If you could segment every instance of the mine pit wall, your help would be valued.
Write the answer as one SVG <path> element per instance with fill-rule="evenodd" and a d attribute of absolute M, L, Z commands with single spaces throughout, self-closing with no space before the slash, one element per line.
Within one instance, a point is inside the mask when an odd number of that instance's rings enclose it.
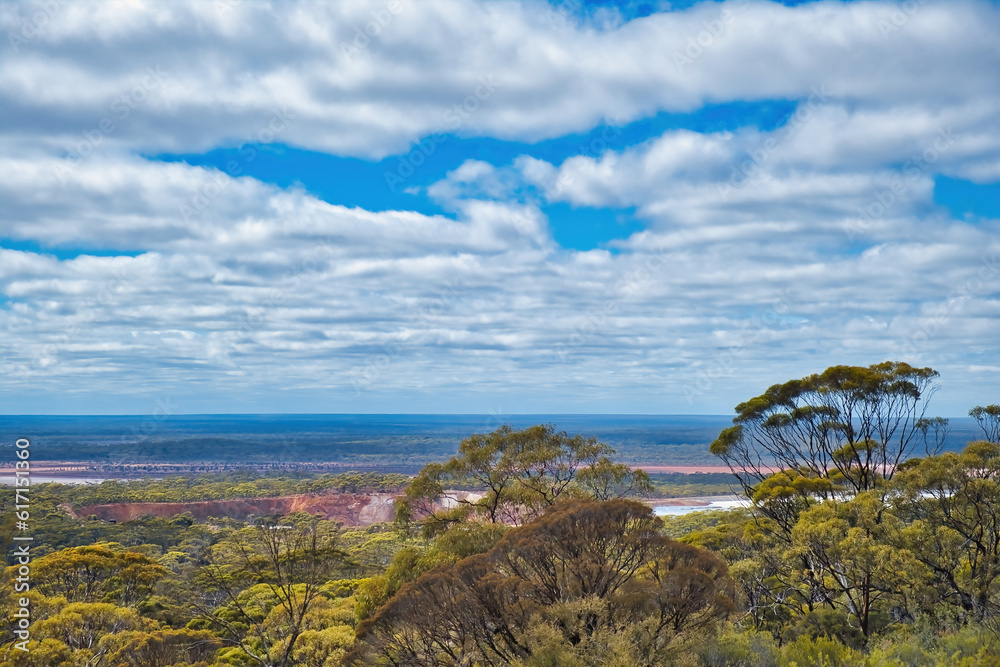
<path fill-rule="evenodd" d="M 295 512 L 304 512 L 338 522 L 346 526 L 366 526 L 382 522 L 392 521 L 394 517 L 394 502 L 400 493 L 353 494 L 333 492 L 273 497 L 184 502 L 150 502 L 105 504 L 85 506 L 75 513 L 77 517 L 84 518 L 94 515 L 102 520 L 120 523 L 148 516 L 160 518 L 169 518 L 178 514 L 189 513 L 197 520 L 204 521 L 210 518 L 230 518 L 244 521 L 248 516 L 283 515 Z M 482 494 L 471 494 L 457 491 L 457 495 L 477 497 Z"/>
<path fill-rule="evenodd" d="M 338 494 L 306 494 L 276 497 L 236 499 L 171 503 L 156 503 L 152 502 L 104 504 L 82 507 L 76 514 L 83 518 L 94 515 L 105 521 L 125 522 L 148 516 L 168 518 L 178 514 L 189 513 L 197 520 L 202 521 L 212 518 L 228 518 L 243 520 L 252 515 L 283 515 L 301 511 L 339 522 L 346 526 L 364 526 L 392 520 L 394 501 L 398 494 Z"/>

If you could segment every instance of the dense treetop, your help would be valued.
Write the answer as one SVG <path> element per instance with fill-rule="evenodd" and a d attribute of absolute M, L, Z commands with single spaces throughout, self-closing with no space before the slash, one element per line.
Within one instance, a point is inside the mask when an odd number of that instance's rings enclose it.
<path fill-rule="evenodd" d="M 348 665 L 718 667 L 835 665 L 865 667 L 916 665 L 982 667 L 1000 664 L 1000 411 L 994 403 L 971 408 L 986 437 L 944 454 L 937 451 L 946 422 L 925 416 L 937 372 L 893 361 L 862 368 L 842 366 L 772 387 L 738 406 L 733 426 L 723 431 L 711 449 L 729 465 L 750 499 L 749 508 L 660 519 L 647 505 L 626 497 L 650 492 L 652 479 L 614 460 L 615 450 L 593 437 L 567 434 L 545 425 L 470 435 L 453 458 L 427 466 L 413 478 L 353 473 L 334 476 L 226 474 L 74 487 L 43 485 L 32 489 L 33 541 L 30 590 L 15 590 L 21 567 L 12 554 L 13 494 L 0 498 L 8 550 L 0 596 L 4 620 L 0 667 L 339 667 Z M 111 524 L 66 513 L 65 506 L 101 502 L 185 500 L 333 491 L 400 493 L 396 523 L 349 529 L 304 513 L 199 522 L 189 514 Z M 661 477 L 659 484 L 694 488 L 724 484 L 726 479 Z M 31 638 L 19 649 L 17 611 L 31 609 Z"/>

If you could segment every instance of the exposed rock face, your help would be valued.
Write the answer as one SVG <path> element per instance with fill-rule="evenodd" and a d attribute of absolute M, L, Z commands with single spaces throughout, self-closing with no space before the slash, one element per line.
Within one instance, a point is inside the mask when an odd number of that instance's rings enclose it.
<path fill-rule="evenodd" d="M 131 503 L 92 505 L 81 508 L 77 515 L 83 517 L 94 515 L 103 520 L 121 522 L 137 519 L 148 515 L 165 518 L 188 512 L 198 520 L 227 517 L 240 520 L 252 515 L 282 515 L 300 511 L 337 521 L 347 526 L 363 526 L 393 520 L 393 503 L 398 494 L 377 493 L 371 494 L 334 493 L 302 494 L 289 496 L 171 503 Z"/>

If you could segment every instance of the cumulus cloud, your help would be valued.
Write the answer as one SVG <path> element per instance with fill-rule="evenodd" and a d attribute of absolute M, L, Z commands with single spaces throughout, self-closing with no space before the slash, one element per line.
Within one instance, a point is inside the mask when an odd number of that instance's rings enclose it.
<path fill-rule="evenodd" d="M 838 363 L 871 363 L 894 357 L 940 368 L 953 391 L 946 408 L 956 414 L 991 388 L 1000 300 L 1000 226 L 996 220 L 955 221 L 932 201 L 934 177 L 941 174 L 986 183 L 999 178 L 997 6 L 977 2 L 921 3 L 911 14 L 890 3 L 812 3 L 793 7 L 737 0 L 625 21 L 608 11 L 581 20 L 540 2 L 245 3 L 219 2 L 5 3 L 0 10 L 5 43 L 0 81 L 5 120 L 0 130 L 0 238 L 0 338 L 6 401 L 20 411 L 46 411 L 46 396 L 89 396 L 88 411 L 140 411 L 156 397 L 170 396 L 183 413 L 203 410 L 720 412 L 769 384 Z M 277 142 L 335 154 L 373 158 L 399 153 L 439 132 L 530 142 L 728 100 L 797 100 L 796 113 L 778 129 L 669 130 L 632 145 L 552 162 L 524 155 L 504 165 L 471 154 L 437 183 L 415 193 L 441 205 L 448 215 L 364 210 L 211 168 L 163 162 L 141 156 Z M 600 249 L 571 252 L 553 242 L 546 211 L 553 205 L 634 210 L 647 228 Z"/>
<path fill-rule="evenodd" d="M 418 139 L 439 131 L 531 141 L 586 130 L 606 119 L 641 119 L 656 111 L 691 111 L 710 101 L 806 98 L 818 84 L 857 104 L 912 103 L 940 108 L 975 102 L 995 109 L 995 73 L 1000 67 L 1000 53 L 995 38 L 999 10 L 988 2 L 925 2 L 908 15 L 890 3 L 814 3 L 793 7 L 740 0 L 699 4 L 686 11 L 661 13 L 599 29 L 568 17 L 544 3 L 462 3 L 403 0 L 369 3 L 292 2 L 279 4 L 243 2 L 108 2 L 93 0 L 48 8 L 47 2 L 4 4 L 0 26 L 9 35 L 0 82 L 5 111 L 5 134 L 28 135 L 62 149 L 107 119 L 115 125 L 107 138 L 144 151 L 196 151 L 278 134 L 270 129 L 273 113 L 285 113 L 290 122 L 279 134 L 282 142 L 334 153 L 375 157 L 401 152 Z M 30 17 L 52 15 L 36 28 Z"/>
<path fill-rule="evenodd" d="M 181 165 L 104 163 L 96 161 L 80 166 L 79 179 L 86 182 L 89 171 L 125 174 L 114 189 L 52 197 L 52 209 L 36 219 L 34 239 L 54 229 L 53 243 L 64 233 L 55 223 L 76 204 L 96 226 L 78 229 L 78 242 L 97 244 L 108 237 L 141 238 L 142 228 L 160 229 L 172 218 L 174 234 L 148 234 L 145 251 L 135 257 L 82 255 L 62 260 L 44 252 L 2 250 L 0 280 L 9 305 L 4 320 L 5 379 L 13 388 L 53 391 L 80 382 L 109 393 L 125 385 L 184 397 L 201 385 L 266 389 L 278 373 L 278 386 L 336 397 L 336 405 L 374 407 L 413 390 L 449 401 L 476 400 L 487 409 L 530 410 L 532 404 L 562 394 L 582 409 L 628 409 L 637 391 L 658 397 L 642 409 L 689 410 L 731 394 L 733 385 L 752 391 L 743 371 L 765 364 L 771 373 L 796 373 L 803 360 L 873 359 L 905 355 L 929 363 L 957 343 L 975 341 L 988 357 L 998 273 L 976 286 L 970 284 L 1000 249 L 995 228 L 925 224 L 920 241 L 887 243 L 857 256 L 823 256 L 809 238 L 764 219 L 739 225 L 648 232 L 633 238 L 628 253 L 565 252 L 548 240 L 539 211 L 528 206 L 478 199 L 466 199 L 457 220 L 404 212 L 375 213 L 341 207 L 253 182 L 224 189 L 199 220 L 151 216 L 146 207 L 174 183 L 186 184 L 182 199 L 213 177 L 209 170 Z M 102 201 L 121 201 L 113 217 L 96 215 Z M 923 327 L 934 333 L 926 340 L 910 340 Z"/>
<path fill-rule="evenodd" d="M 513 166 L 525 182 L 536 187 L 547 201 L 592 207 L 633 207 L 659 231 L 693 228 L 686 234 L 700 234 L 707 240 L 742 230 L 764 229 L 760 225 L 780 225 L 785 231 L 824 237 L 827 241 L 864 239 L 879 241 L 911 234 L 913 216 L 934 221 L 943 213 L 933 203 L 934 177 L 941 174 L 961 178 L 1000 158 L 996 118 L 963 107 L 935 114 L 913 107 L 850 111 L 826 93 L 803 101 L 783 126 L 768 132 L 750 128 L 732 132 L 699 133 L 686 130 L 670 131 L 644 144 L 595 156 L 573 156 L 557 166 L 535 159 L 522 159 Z"/>
<path fill-rule="evenodd" d="M 448 173 L 446 178 L 434 184 L 427 189 L 427 194 L 439 202 L 454 207 L 458 201 L 466 199 L 505 200 L 514 198 L 519 184 L 517 175 L 509 170 L 498 169 L 489 163 L 478 160 L 466 160 L 456 169 Z"/>

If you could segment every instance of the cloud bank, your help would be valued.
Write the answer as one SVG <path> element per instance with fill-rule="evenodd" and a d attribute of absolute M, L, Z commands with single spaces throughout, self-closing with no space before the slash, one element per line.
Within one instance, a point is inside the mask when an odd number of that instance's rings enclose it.
<path fill-rule="evenodd" d="M 770 384 L 838 364 L 900 359 L 943 371 L 942 413 L 960 414 L 975 402 L 993 401 L 1000 355 L 996 333 L 1000 306 L 1000 224 L 996 219 L 955 215 L 935 200 L 935 179 L 949 177 L 986 185 L 1000 181 L 999 9 L 987 2 L 816 2 L 791 7 L 763 2 L 706 3 L 626 21 L 611 10 L 585 17 L 539 2 L 60 2 L 4 3 L 0 143 L 0 317 L 4 405 L 7 412 L 144 412 L 166 397 L 182 411 L 722 413 Z M 436 183 L 409 189 L 443 211 L 367 210 L 321 199 L 304 186 L 281 187 L 246 173 L 257 152 L 280 146 L 372 160 L 398 155 L 408 160 L 443 136 L 528 143 L 612 127 L 606 143 L 556 162 L 524 154 L 509 162 L 470 152 Z M 775 128 L 652 131 L 625 145 L 614 129 L 671 113 L 698 113 L 720 103 L 792 100 L 795 111 Z M 643 227 L 585 252 L 559 246 L 546 213 L 555 204 L 578 210 L 631 211 Z M 197 153 L 221 147 L 241 148 L 225 170 L 156 159 L 162 152 Z"/>

